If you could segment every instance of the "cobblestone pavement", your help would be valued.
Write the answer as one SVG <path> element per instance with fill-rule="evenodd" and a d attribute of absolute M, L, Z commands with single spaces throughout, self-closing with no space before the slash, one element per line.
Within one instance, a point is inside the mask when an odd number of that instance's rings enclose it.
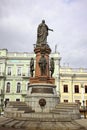
<path fill-rule="evenodd" d="M 75 122 L 81 125 L 87 129 L 87 119 L 79 119 L 74 121 L 77 121 Z"/>
<path fill-rule="evenodd" d="M 0 127 L 0 130 L 23 130 L 25 129 L 20 129 L 10 128 Z"/>
<path fill-rule="evenodd" d="M 83 119 L 75 120 L 71 122 L 46 122 L 34 121 L 36 122 L 30 121 L 23 121 L 22 119 L 22 121 L 9 118 L 6 118 L 2 116 L 1 118 L 0 116 L 0 130 L 27 130 L 25 129 L 30 130 L 87 130 L 87 119 Z"/>

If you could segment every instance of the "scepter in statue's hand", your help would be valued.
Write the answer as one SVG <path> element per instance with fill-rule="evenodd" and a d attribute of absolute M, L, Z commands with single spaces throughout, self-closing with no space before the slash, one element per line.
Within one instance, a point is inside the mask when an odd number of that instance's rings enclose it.
<path fill-rule="evenodd" d="M 49 31 L 53 31 L 53 29 L 50 29 L 48 28 Z"/>

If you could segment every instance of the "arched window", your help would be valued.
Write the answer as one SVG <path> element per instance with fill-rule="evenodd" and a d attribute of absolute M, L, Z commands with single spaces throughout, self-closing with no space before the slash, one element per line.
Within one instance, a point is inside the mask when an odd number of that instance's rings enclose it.
<path fill-rule="evenodd" d="M 10 93 L 10 82 L 7 82 L 6 89 L 6 93 Z"/>
<path fill-rule="evenodd" d="M 21 89 L 21 83 L 19 81 L 17 84 L 17 93 L 20 93 Z"/>
<path fill-rule="evenodd" d="M 28 92 L 29 88 L 30 83 L 27 83 L 27 90 Z"/>

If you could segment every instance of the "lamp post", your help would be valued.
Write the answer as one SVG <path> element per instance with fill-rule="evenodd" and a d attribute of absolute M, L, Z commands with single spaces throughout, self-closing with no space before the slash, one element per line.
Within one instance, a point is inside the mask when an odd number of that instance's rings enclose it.
<path fill-rule="evenodd" d="M 56 67 L 55 65 L 55 70 L 57 70 L 53 73 L 55 73 L 55 76 L 57 88 L 56 89 L 58 97 L 60 94 L 60 58 L 61 60 L 60 56 L 57 60 L 56 58 L 55 61 L 57 65 Z"/>
<path fill-rule="evenodd" d="M 85 105 L 85 101 L 83 99 L 83 109 L 84 115 L 84 119 L 86 119 L 86 112 Z"/>
<path fill-rule="evenodd" d="M 85 101 L 83 99 L 83 109 L 85 109 Z"/>
<path fill-rule="evenodd" d="M 73 101 L 73 81 L 76 76 L 76 74 L 74 74 L 71 76 L 72 80 L 72 86 L 71 84 L 72 88 L 72 103 Z"/>
<path fill-rule="evenodd" d="M 81 90 L 82 99 L 83 105 L 84 103 L 84 87 L 83 83 L 81 83 L 81 87 L 82 91 Z"/>

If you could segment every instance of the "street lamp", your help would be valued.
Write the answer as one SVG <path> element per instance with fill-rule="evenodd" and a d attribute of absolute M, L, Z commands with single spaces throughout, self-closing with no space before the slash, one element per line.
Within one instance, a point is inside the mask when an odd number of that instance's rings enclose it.
<path fill-rule="evenodd" d="M 85 109 L 85 101 L 83 99 L 83 109 Z"/>
<path fill-rule="evenodd" d="M 85 101 L 83 99 L 83 107 L 84 117 L 86 120 L 86 110 L 85 105 Z"/>
<path fill-rule="evenodd" d="M 84 98 L 84 85 L 85 84 L 81 83 L 81 91 L 82 89 L 81 93 L 82 97 L 82 102 L 84 106 L 84 101 L 85 103 Z"/>
<path fill-rule="evenodd" d="M 76 76 L 76 74 L 74 74 L 71 76 L 72 80 L 72 103 L 73 101 L 73 81 Z"/>

